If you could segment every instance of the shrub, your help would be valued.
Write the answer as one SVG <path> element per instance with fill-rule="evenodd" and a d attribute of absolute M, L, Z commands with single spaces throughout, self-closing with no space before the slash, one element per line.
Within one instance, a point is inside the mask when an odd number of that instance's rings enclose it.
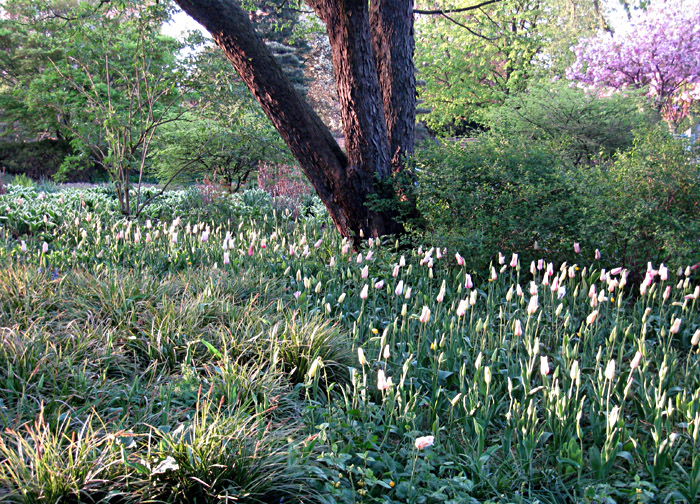
<path fill-rule="evenodd" d="M 58 173 L 61 166 L 65 159 L 73 153 L 69 142 L 64 140 L 55 140 L 47 139 L 33 142 L 0 143 L 0 166 L 9 174 L 16 175 L 23 174 L 36 180 L 51 178 Z M 94 167 L 85 166 L 64 175 L 65 181 L 74 182 L 91 181 L 100 175 Z"/>
<path fill-rule="evenodd" d="M 420 211 L 427 221 L 427 235 L 431 245 L 446 246 L 459 252 L 467 258 L 471 267 L 484 268 L 495 251 L 520 253 L 524 260 L 543 254 L 537 249 L 546 249 L 548 256 L 559 258 L 569 245 L 570 237 L 575 236 L 581 220 L 580 200 L 572 174 L 565 170 L 560 156 L 544 144 L 493 134 L 484 134 L 474 141 L 463 144 L 446 144 L 424 147 L 415 158 L 419 182 L 418 203 Z"/>
<path fill-rule="evenodd" d="M 589 241 L 598 241 L 601 250 L 605 250 L 611 260 L 632 269 L 643 269 L 648 261 L 680 265 L 698 261 L 697 250 L 700 233 L 700 165 L 698 161 L 698 149 L 681 140 L 674 139 L 663 126 L 641 130 L 635 133 L 634 147 L 618 155 L 612 164 L 596 168 L 585 174 L 582 187 L 586 192 L 586 205 L 584 229 Z"/>
<path fill-rule="evenodd" d="M 634 139 L 633 130 L 645 124 L 651 124 L 656 118 L 648 111 L 643 111 L 644 98 L 631 91 L 624 95 L 617 93 L 607 97 L 600 97 L 579 88 L 572 88 L 566 83 L 550 83 L 532 86 L 525 92 L 511 96 L 502 106 L 491 109 L 485 116 L 485 121 L 489 128 L 506 135 L 514 135 L 544 143 L 562 154 L 567 161 L 578 166 L 589 166 L 601 159 L 610 159 L 616 152 L 625 150 L 631 147 Z"/>

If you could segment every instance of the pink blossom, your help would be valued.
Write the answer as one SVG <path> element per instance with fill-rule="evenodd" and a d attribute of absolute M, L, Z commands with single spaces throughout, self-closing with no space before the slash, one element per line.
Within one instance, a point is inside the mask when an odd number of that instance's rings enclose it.
<path fill-rule="evenodd" d="M 517 267 L 518 263 L 518 254 L 513 252 L 511 260 L 509 265 L 514 268 Z"/>
<path fill-rule="evenodd" d="M 254 249 L 253 244 L 252 243 L 249 247 L 248 251 L 248 255 L 251 256 L 253 255 Z"/>
<path fill-rule="evenodd" d="M 464 259 L 459 253 L 455 253 L 455 258 L 459 266 L 463 266 L 464 264 Z"/>
<path fill-rule="evenodd" d="M 574 252 L 578 254 L 579 252 L 580 254 L 581 250 L 579 242 L 575 242 L 574 245 Z"/>
<path fill-rule="evenodd" d="M 361 277 L 362 279 L 366 279 L 368 276 L 368 265 L 365 265 L 361 271 Z"/>
<path fill-rule="evenodd" d="M 594 256 L 596 260 L 600 260 L 602 256 L 598 248 L 597 250 L 596 248 Z"/>
<path fill-rule="evenodd" d="M 433 446 L 434 442 L 434 436 L 423 436 L 425 437 L 420 437 L 416 438 L 415 442 L 415 446 L 417 450 L 422 450 L 428 447 Z"/>
<path fill-rule="evenodd" d="M 374 286 L 376 290 L 377 288 L 378 290 L 383 288 L 385 284 L 384 280 L 379 280 L 381 281 L 376 282 Z"/>

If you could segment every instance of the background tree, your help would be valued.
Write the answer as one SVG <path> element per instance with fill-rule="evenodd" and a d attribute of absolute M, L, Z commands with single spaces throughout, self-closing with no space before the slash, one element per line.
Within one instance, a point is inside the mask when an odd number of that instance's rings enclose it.
<path fill-rule="evenodd" d="M 425 118 L 431 129 L 451 134 L 464 134 L 466 128 L 475 127 L 480 119 L 480 113 L 492 106 L 502 104 L 507 97 L 524 90 L 532 81 L 551 78 L 556 74 L 562 75 L 572 59 L 569 48 L 582 33 L 591 33 L 595 28 L 606 26 L 598 2 L 575 2 L 568 0 L 501 0 L 476 3 L 464 0 L 457 0 L 449 2 L 422 2 L 418 8 L 416 64 L 420 79 L 426 82 L 419 95 L 431 111 Z"/>
<path fill-rule="evenodd" d="M 646 11 L 639 11 L 632 17 L 632 25 L 628 31 L 613 34 L 603 33 L 595 37 L 583 39 L 575 49 L 577 59 L 570 69 L 569 76 L 583 83 L 603 88 L 621 89 L 630 88 L 645 88 L 655 107 L 663 116 L 672 130 L 676 130 L 688 113 L 693 104 L 700 98 L 700 3 L 696 0 L 680 0 L 675 2 L 663 2 L 651 3 Z"/>
<path fill-rule="evenodd" d="M 7 47 L 3 56 L 12 61 L 11 71 L 6 71 L 2 102 L 7 117 L 25 124 L 30 132 L 49 134 L 53 131 L 71 142 L 74 154 L 66 158 L 63 169 L 72 169 L 76 164 L 95 163 L 103 167 L 114 182 L 122 211 L 125 215 L 138 214 L 147 202 L 140 199 L 140 190 L 144 172 L 150 162 L 149 149 L 160 126 L 178 119 L 184 90 L 178 83 L 182 78 L 176 55 L 181 47 L 176 41 L 160 34 L 162 24 L 169 16 L 168 8 L 159 4 L 127 3 L 124 8 L 104 10 L 101 2 L 81 2 L 74 4 L 25 2 L 15 1 L 5 5 L 9 15 L 3 24 L 16 48 Z M 135 198 L 130 194 L 131 176 L 136 175 L 137 188 Z M 33 117 L 46 117 L 33 123 Z M 29 69 L 33 63 L 37 70 Z"/>

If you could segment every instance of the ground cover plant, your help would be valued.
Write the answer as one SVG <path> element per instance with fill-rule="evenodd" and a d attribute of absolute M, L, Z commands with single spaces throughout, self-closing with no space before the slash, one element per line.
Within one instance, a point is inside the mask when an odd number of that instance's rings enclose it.
<path fill-rule="evenodd" d="M 338 235 L 318 203 L 294 212 L 260 190 L 215 198 L 191 190 L 170 192 L 139 220 L 123 220 L 113 191 L 102 188 L 50 192 L 10 184 L 0 199 L 0 502 L 324 502 L 328 503 L 453 502 L 531 503 L 540 502 L 697 502 L 700 497 L 699 285 L 693 269 L 676 264 L 649 263 L 639 282 L 596 250 L 596 243 L 570 243 L 571 259 L 554 265 L 545 255 L 528 263 L 494 250 L 490 267 L 471 269 L 459 249 L 432 242 L 410 250 L 388 239 L 366 240 L 358 251 Z"/>

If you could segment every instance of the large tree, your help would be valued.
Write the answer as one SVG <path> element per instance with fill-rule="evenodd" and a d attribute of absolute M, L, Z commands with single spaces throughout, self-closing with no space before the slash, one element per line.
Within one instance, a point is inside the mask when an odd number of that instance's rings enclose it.
<path fill-rule="evenodd" d="M 413 0 L 306 0 L 326 26 L 331 47 L 344 130 L 346 153 L 341 149 L 327 128 L 285 77 L 270 51 L 253 28 L 248 15 L 235 0 L 176 0 L 182 9 L 206 28 L 226 55 L 285 141 L 326 206 L 339 231 L 347 237 L 377 236 L 404 232 L 394 204 L 368 206 L 369 200 L 399 198 L 410 208 L 410 196 L 394 183 L 406 159 L 413 151 L 416 97 L 413 58 Z"/>

